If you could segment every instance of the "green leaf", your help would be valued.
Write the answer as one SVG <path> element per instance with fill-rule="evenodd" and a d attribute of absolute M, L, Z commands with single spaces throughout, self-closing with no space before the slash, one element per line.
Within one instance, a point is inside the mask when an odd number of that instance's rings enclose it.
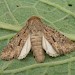
<path fill-rule="evenodd" d="M 40 17 L 44 23 L 52 27 L 53 27 L 59 31 L 72 40 L 75 40 L 75 0 L 0 0 L 0 52 L 1 52 L 3 48 L 7 45 L 10 39 L 11 38 L 24 26 L 28 18 L 35 15 L 36 16 Z M 47 55 L 46 54 L 46 59 L 44 63 L 37 63 L 34 58 L 31 52 L 25 59 L 21 60 L 14 59 L 14 60 L 9 61 L 5 61 L 0 59 L 0 75 L 36 75 L 34 74 L 39 75 L 75 75 L 75 52 L 71 52 L 71 53 L 54 58 L 50 57 Z"/>

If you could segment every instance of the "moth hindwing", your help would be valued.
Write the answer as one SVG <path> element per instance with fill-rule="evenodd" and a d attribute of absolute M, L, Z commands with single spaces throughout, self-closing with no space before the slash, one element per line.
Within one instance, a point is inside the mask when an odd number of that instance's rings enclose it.
<path fill-rule="evenodd" d="M 14 59 L 12 58 L 22 59 L 26 57 L 30 50 L 32 51 L 35 58 L 37 62 L 43 62 L 45 58 L 44 51 L 46 51 L 46 53 L 50 56 L 54 57 L 59 56 L 59 55 L 68 53 L 74 50 L 75 48 L 75 43 L 63 35 L 61 33 L 50 27 L 49 27 L 41 22 L 40 18 L 39 18 L 35 16 L 34 16 L 30 18 L 27 22 L 25 26 L 14 36 L 8 44 L 3 50 L 1 54 L 1 58 L 7 60 Z"/>

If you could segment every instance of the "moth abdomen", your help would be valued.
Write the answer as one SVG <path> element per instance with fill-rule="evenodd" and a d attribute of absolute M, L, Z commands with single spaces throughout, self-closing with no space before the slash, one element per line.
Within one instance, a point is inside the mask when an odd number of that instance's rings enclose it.
<path fill-rule="evenodd" d="M 37 36 L 36 36 L 32 34 L 31 37 L 31 42 L 33 54 L 37 62 L 43 62 L 45 58 L 44 52 L 42 48 L 42 37 L 38 36 L 41 35 L 37 33 Z"/>

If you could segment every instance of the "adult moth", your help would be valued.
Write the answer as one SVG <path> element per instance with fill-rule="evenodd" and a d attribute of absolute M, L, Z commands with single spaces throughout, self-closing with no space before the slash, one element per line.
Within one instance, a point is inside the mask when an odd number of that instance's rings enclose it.
<path fill-rule="evenodd" d="M 38 17 L 34 16 L 30 18 L 27 22 L 25 26 L 14 36 L 8 44 L 3 50 L 1 54 L 1 59 L 8 60 L 15 58 L 20 59 L 22 59 L 26 57 L 30 50 L 32 50 L 33 54 L 34 55 L 37 62 L 43 62 L 45 58 L 44 51 L 44 49 L 46 53 L 50 55 L 49 56 L 55 57 L 60 55 L 68 53 L 74 50 L 75 48 L 75 43 L 69 39 L 59 32 L 54 29 L 50 27 L 49 27 L 41 22 L 41 19 Z"/>

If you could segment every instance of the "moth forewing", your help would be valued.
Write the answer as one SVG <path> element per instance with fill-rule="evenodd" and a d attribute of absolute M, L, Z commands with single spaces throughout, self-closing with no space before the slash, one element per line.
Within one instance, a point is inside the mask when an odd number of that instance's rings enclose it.
<path fill-rule="evenodd" d="M 29 34 L 29 30 L 27 28 L 28 25 L 26 23 L 26 26 L 25 26 L 12 38 L 6 47 L 5 46 L 0 56 L 2 60 L 3 59 L 6 60 L 10 60 L 14 58 L 18 58 L 18 56 L 19 56 L 22 49 L 24 45 L 24 44 L 26 41 Z"/>
<path fill-rule="evenodd" d="M 72 41 L 62 34 L 53 28 L 50 27 L 46 25 L 43 25 L 43 30 L 44 28 L 43 32 L 45 36 L 49 43 L 51 43 L 56 52 L 60 55 L 68 53 L 72 51 L 74 51 L 75 47 L 75 42 Z"/>
<path fill-rule="evenodd" d="M 58 53 L 57 55 L 57 53 L 52 46 L 43 35 L 42 42 L 43 49 L 46 51 L 47 54 L 53 57 L 55 57 L 59 55 Z"/>
<path fill-rule="evenodd" d="M 29 35 L 24 45 L 18 58 L 18 59 L 22 59 L 26 57 L 29 52 L 31 48 L 31 46 L 30 35 Z"/>

